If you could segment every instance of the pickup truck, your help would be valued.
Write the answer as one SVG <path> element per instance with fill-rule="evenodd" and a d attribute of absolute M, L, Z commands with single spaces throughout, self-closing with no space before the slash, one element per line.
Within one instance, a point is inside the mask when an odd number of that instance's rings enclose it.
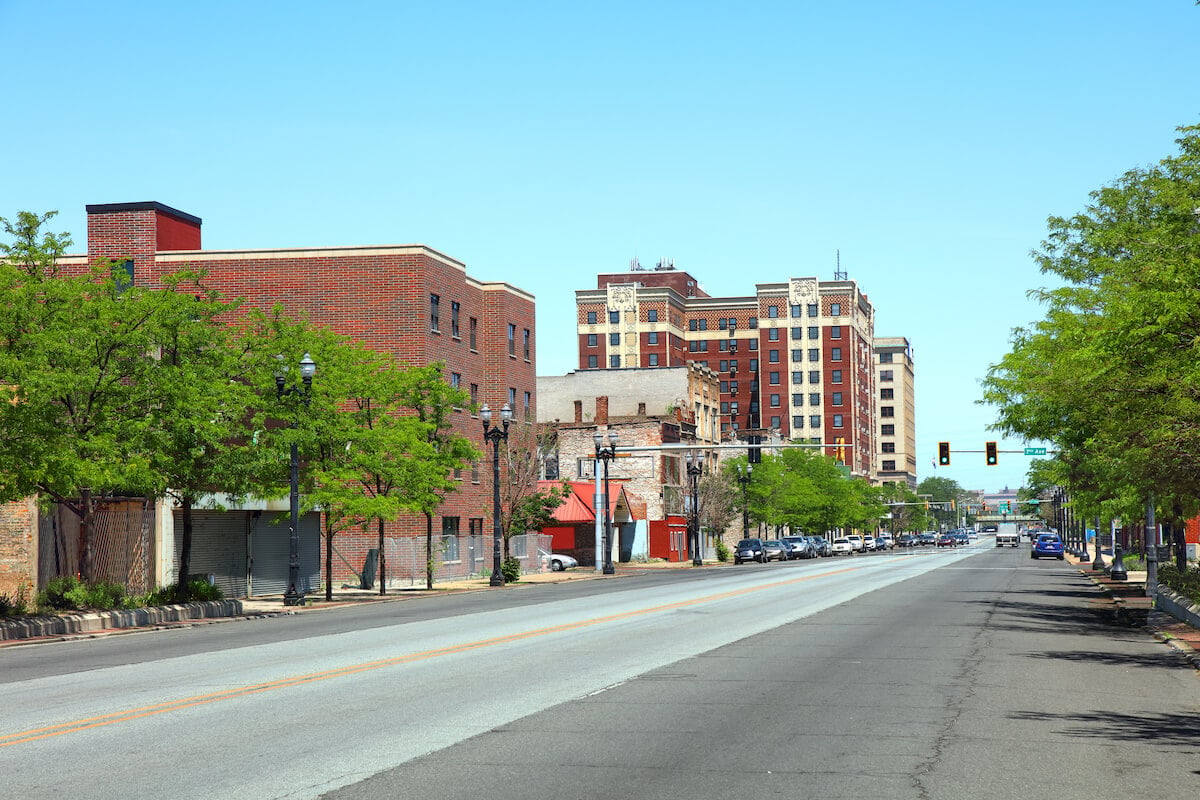
<path fill-rule="evenodd" d="M 998 532 L 996 536 L 996 547 L 1008 546 L 1019 547 L 1020 537 L 1016 531 L 1005 531 L 1003 532 Z"/>

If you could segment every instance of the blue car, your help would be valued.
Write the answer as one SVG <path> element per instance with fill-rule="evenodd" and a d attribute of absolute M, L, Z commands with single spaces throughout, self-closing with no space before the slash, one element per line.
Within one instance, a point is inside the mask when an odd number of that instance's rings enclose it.
<path fill-rule="evenodd" d="M 1037 559 L 1044 556 L 1051 557 L 1055 557 L 1060 560 L 1064 560 L 1064 546 L 1062 541 L 1057 534 L 1039 534 L 1032 546 L 1030 554 L 1032 559 Z"/>

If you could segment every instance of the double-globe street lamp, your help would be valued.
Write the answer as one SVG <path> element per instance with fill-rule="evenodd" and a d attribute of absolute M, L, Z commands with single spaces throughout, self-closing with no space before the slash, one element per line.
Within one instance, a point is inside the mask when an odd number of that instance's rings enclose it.
<path fill-rule="evenodd" d="M 700 523 L 698 485 L 700 475 L 703 474 L 705 457 L 703 451 L 694 451 L 688 450 L 686 461 L 686 471 L 690 480 L 691 496 L 691 504 L 689 520 L 691 531 L 690 542 L 692 549 L 693 558 L 692 562 L 694 566 L 702 566 L 702 555 L 700 551 Z"/>
<path fill-rule="evenodd" d="M 749 538 L 748 487 L 751 480 L 752 470 L 752 464 L 748 463 L 744 465 L 739 464 L 737 467 L 737 480 L 741 488 L 742 494 L 742 517 L 743 539 Z"/>
<path fill-rule="evenodd" d="M 616 454 L 618 435 L 615 430 L 609 430 L 607 439 L 609 444 L 605 445 L 605 437 L 598 429 L 593 436 L 596 452 L 596 459 L 602 465 L 603 471 L 604 538 L 603 545 L 603 564 L 602 573 L 608 575 L 614 574 L 615 570 L 612 560 L 612 529 L 611 508 L 609 490 L 609 464 Z"/>
<path fill-rule="evenodd" d="M 502 426 L 491 427 L 492 411 L 486 403 L 480 409 L 479 414 L 483 427 L 485 441 L 491 442 L 493 447 L 493 512 L 494 522 L 493 545 L 493 569 L 490 580 L 490 586 L 497 587 L 505 585 L 501 560 L 503 535 L 501 517 L 500 478 L 500 465 L 499 450 L 501 441 L 507 440 L 509 425 L 512 419 L 512 408 L 506 402 L 500 411 Z"/>
<path fill-rule="evenodd" d="M 290 446 L 290 515 L 288 579 L 288 587 L 283 596 L 284 605 L 291 606 L 300 605 L 303 601 L 303 595 L 299 590 L 299 464 L 298 445 L 294 437 Z M 298 394 L 307 409 L 309 405 L 313 379 L 316 369 L 316 364 L 309 353 L 305 353 L 299 364 L 302 384 L 286 386 L 288 366 L 282 363 L 282 356 L 278 357 L 281 362 L 275 374 L 277 397 L 280 401 L 287 395 Z M 291 427 L 296 429 L 296 422 L 291 422 Z"/>

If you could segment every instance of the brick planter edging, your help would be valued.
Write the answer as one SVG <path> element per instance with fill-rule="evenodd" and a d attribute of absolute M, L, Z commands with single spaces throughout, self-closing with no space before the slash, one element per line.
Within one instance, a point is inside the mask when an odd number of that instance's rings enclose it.
<path fill-rule="evenodd" d="M 1155 603 L 1155 607 L 1200 630 L 1200 608 L 1187 598 L 1159 584 Z"/>
<path fill-rule="evenodd" d="M 0 620 L 0 640 L 13 640 L 49 636 L 84 634 L 113 629 L 148 627 L 160 624 L 185 622 L 198 619 L 231 617 L 243 614 L 243 603 L 238 600 L 223 600 L 125 610 L 21 618 Z"/>

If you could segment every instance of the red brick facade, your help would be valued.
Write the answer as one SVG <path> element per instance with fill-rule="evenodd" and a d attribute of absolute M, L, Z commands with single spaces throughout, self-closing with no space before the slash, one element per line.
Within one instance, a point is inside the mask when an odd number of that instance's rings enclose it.
<path fill-rule="evenodd" d="M 31 498 L 0 505 L 0 596 L 14 598 L 24 590 L 26 599 L 31 600 L 37 586 L 37 510 L 35 501 Z"/>
<path fill-rule="evenodd" d="M 536 420 L 536 334 L 533 295 L 506 284 L 480 281 L 467 275 L 464 264 L 423 245 L 220 251 L 201 250 L 200 219 L 154 202 L 88 206 L 88 258 L 133 259 L 135 283 L 142 286 L 159 287 L 164 275 L 185 270 L 206 270 L 205 284 L 226 296 L 244 298 L 248 305 L 266 309 L 280 302 L 291 312 L 355 339 L 376 350 L 394 355 L 398 363 L 417 366 L 439 360 L 446 362 L 446 378 L 472 394 L 473 401 L 497 409 L 510 401 L 516 423 Z M 491 516 L 491 463 L 462 471 L 460 490 L 449 495 L 434 523 L 435 536 L 441 534 L 444 518 L 466 535 L 469 525 Z M 362 564 L 366 548 L 375 546 L 376 531 L 366 534 L 340 533 L 337 548 L 351 564 Z M 457 413 L 452 424 L 484 452 L 481 421 L 468 409 Z M 388 525 L 388 536 L 425 536 L 425 518 L 413 516 Z M 348 570 L 340 574 L 335 564 L 335 581 L 349 576 Z M 434 296 L 438 316 L 434 323 Z"/>

